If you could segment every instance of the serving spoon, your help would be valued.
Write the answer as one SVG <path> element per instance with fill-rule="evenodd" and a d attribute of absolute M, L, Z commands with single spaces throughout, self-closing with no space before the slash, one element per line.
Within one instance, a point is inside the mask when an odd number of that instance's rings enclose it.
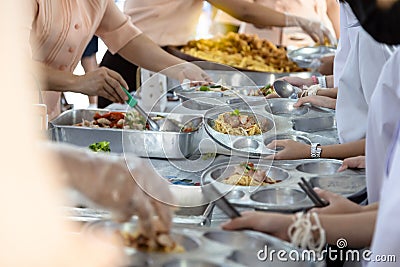
<path fill-rule="evenodd" d="M 276 93 L 282 98 L 286 98 L 297 99 L 298 97 L 298 92 L 299 94 L 302 90 L 298 87 L 292 85 L 286 81 L 282 80 L 277 80 L 273 83 L 273 87 Z"/>

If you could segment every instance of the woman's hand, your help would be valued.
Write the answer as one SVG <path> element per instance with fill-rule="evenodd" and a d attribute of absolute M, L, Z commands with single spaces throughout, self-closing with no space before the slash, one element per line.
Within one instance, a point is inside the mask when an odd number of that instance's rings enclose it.
<path fill-rule="evenodd" d="M 314 189 L 319 196 L 325 200 L 329 202 L 329 205 L 325 207 L 321 208 L 313 208 L 312 211 L 314 211 L 320 214 L 342 214 L 357 213 L 362 211 L 362 206 L 359 205 L 349 200 L 348 199 L 336 194 L 329 191 L 323 190 L 318 188 L 314 188 Z"/>
<path fill-rule="evenodd" d="M 126 87 L 124 88 L 129 89 L 128 86 L 124 80 L 121 75 L 114 71 L 104 67 L 101 67 L 93 71 L 89 72 L 84 75 L 80 76 L 76 76 L 71 87 L 71 91 L 78 92 L 91 96 L 101 96 L 110 100 L 114 102 L 123 103 L 129 99 L 123 90 L 122 90 L 121 86 Z"/>
<path fill-rule="evenodd" d="M 336 99 L 334 99 L 329 97 L 314 95 L 312 96 L 308 96 L 297 99 L 299 100 L 292 106 L 297 107 L 299 107 L 305 104 L 305 103 L 309 103 L 315 106 L 323 107 L 333 109 L 335 109 L 336 105 Z"/>
<path fill-rule="evenodd" d="M 335 45 L 337 43 L 336 39 L 332 34 L 328 28 L 323 25 L 320 21 L 311 20 L 301 17 L 286 14 L 286 22 L 287 26 L 298 26 L 302 28 L 305 32 L 309 34 L 312 39 L 317 43 L 324 45 L 326 39 L 331 45 Z"/>
<path fill-rule="evenodd" d="M 162 71 L 165 75 L 172 77 L 176 77 L 179 81 L 181 83 L 183 83 L 185 79 L 190 80 L 190 84 L 193 86 L 207 84 L 211 82 L 212 82 L 212 80 L 204 70 L 194 64 L 189 62 L 186 62 L 181 64 L 173 66 L 167 69 Z"/>
<path fill-rule="evenodd" d="M 116 219 L 120 221 L 125 221 L 130 219 L 132 215 L 137 214 L 139 217 L 139 222 L 144 232 L 151 236 L 155 234 L 154 221 L 155 215 L 164 227 L 168 230 L 171 226 L 172 212 L 168 203 L 172 203 L 173 198 L 166 180 L 158 175 L 153 168 L 145 160 L 129 154 L 125 154 L 125 158 L 118 155 L 90 151 L 86 149 L 64 144 L 47 144 L 47 148 L 61 158 L 60 161 L 62 167 L 62 172 L 60 175 L 65 177 L 68 185 L 84 194 L 89 199 L 95 203 L 111 211 Z"/>
<path fill-rule="evenodd" d="M 294 141 L 289 139 L 284 139 L 286 140 L 275 140 L 270 143 L 266 147 L 270 149 L 276 149 L 276 147 L 283 147 L 283 149 L 275 154 L 265 157 L 268 159 L 286 160 L 293 159 L 301 159 L 310 158 L 311 152 L 311 147 L 308 145 Z"/>
<path fill-rule="evenodd" d="M 289 241 L 289 238 L 287 234 L 289 227 L 293 221 L 292 216 L 290 215 L 275 213 L 270 213 L 251 211 L 241 213 L 242 216 L 234 219 L 222 224 L 222 228 L 226 230 L 231 230 L 250 229 L 270 234 L 284 240 Z"/>
<path fill-rule="evenodd" d="M 341 172 L 349 168 L 365 168 L 365 156 L 356 156 L 358 157 L 353 157 L 344 159 L 344 160 L 341 167 L 338 170 L 338 172 Z"/>
<path fill-rule="evenodd" d="M 283 77 L 276 80 L 283 80 L 289 83 L 294 86 L 301 88 L 303 88 L 304 85 L 308 87 L 314 85 L 312 78 L 302 78 L 294 76 L 287 76 Z"/>

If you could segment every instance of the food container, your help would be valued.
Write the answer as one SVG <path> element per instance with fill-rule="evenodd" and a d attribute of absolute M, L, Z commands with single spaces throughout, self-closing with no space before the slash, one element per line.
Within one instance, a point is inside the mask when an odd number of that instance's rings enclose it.
<path fill-rule="evenodd" d="M 244 266 L 275 266 L 280 263 L 283 266 L 297 266 L 301 267 L 316 266 L 323 266 L 323 262 L 317 262 L 312 259 L 296 262 L 290 259 L 288 255 L 289 251 L 293 256 L 296 253 L 301 256 L 302 250 L 297 248 L 286 242 L 271 236 L 257 232 L 247 230 L 243 231 L 224 231 L 218 228 L 198 227 L 194 227 L 186 228 L 173 225 L 171 235 L 174 240 L 185 248 L 185 252 L 179 253 L 145 253 L 132 248 L 125 247 L 125 252 L 128 256 L 128 261 L 126 266 L 157 266 L 161 267 L 176 266 L 191 266 L 212 267 L 216 266 L 220 267 L 235 266 L 239 267 Z M 100 221 L 91 223 L 86 227 L 84 232 L 95 237 L 100 238 L 95 234 L 101 230 L 105 236 L 110 235 L 115 236 L 117 231 L 127 231 L 134 232 L 136 228 L 136 222 L 134 221 L 123 224 L 119 224 L 109 221 Z M 280 255 L 286 254 L 288 261 L 281 263 L 276 257 L 271 259 L 267 255 L 267 259 L 259 258 L 256 254 L 263 255 L 263 251 L 267 252 L 273 249 L 277 251 L 283 250 Z"/>
<path fill-rule="evenodd" d="M 144 157 L 167 158 L 183 158 L 192 154 L 197 150 L 201 137 L 202 133 L 200 129 L 202 118 L 195 115 L 169 114 L 160 113 L 154 114 L 150 114 L 151 116 L 160 115 L 177 121 L 183 124 L 190 122 L 198 129 L 190 133 L 181 132 L 145 131 L 121 129 L 93 128 L 75 126 L 74 124 L 80 123 L 83 119 L 91 121 L 96 112 L 101 114 L 109 112 L 108 110 L 84 109 L 79 109 L 75 110 L 69 110 L 63 113 L 57 118 L 50 122 L 53 129 L 54 136 L 53 140 L 70 143 L 79 146 L 87 147 L 94 142 L 106 141 L 110 142 L 111 153 L 124 153 L 129 152 Z"/>
<path fill-rule="evenodd" d="M 267 149 L 263 144 L 263 139 L 268 133 L 273 134 L 275 131 L 275 125 L 273 117 L 264 112 L 264 113 L 256 112 L 253 108 L 246 104 L 238 104 L 234 105 L 225 105 L 214 108 L 207 111 L 204 116 L 204 125 L 206 133 L 217 143 L 226 148 L 246 153 L 251 155 L 266 154 L 270 154 L 274 153 L 274 150 Z M 238 110 L 240 114 L 254 116 L 257 121 L 263 120 L 267 121 L 267 128 L 260 134 L 250 136 L 238 135 L 232 135 L 219 132 L 213 128 L 216 120 L 220 114 L 227 112 L 232 112 Z"/>
<path fill-rule="evenodd" d="M 264 156 L 274 154 L 277 150 L 281 150 L 281 147 L 270 149 L 266 147 L 271 141 L 276 140 L 289 139 L 310 145 L 313 142 L 325 145 L 338 143 L 338 139 L 334 111 L 327 109 L 323 109 L 309 105 L 305 105 L 298 108 L 292 106 L 297 101 L 289 99 L 268 99 L 268 100 L 253 102 L 241 102 L 240 104 L 228 105 L 221 105 L 205 112 L 204 117 L 204 127 L 208 135 L 217 143 L 223 147 L 240 155 L 254 157 Z M 273 126 L 261 135 L 249 136 L 234 136 L 217 132 L 213 127 L 213 122 L 221 113 L 232 111 L 235 109 L 245 112 L 249 112 L 263 118 L 267 118 Z"/>
<path fill-rule="evenodd" d="M 339 173 L 336 170 L 341 166 L 342 161 L 330 159 L 282 160 L 278 161 L 233 158 L 231 161 L 213 165 L 204 172 L 202 176 L 202 184 L 206 187 L 208 183 L 212 183 L 220 191 L 221 195 L 226 195 L 230 202 L 235 205 L 243 207 L 254 208 L 259 210 L 289 212 L 294 212 L 314 207 L 313 203 L 301 189 L 297 183 L 301 181 L 301 176 L 316 186 L 332 191 L 345 197 L 352 197 L 360 194 L 365 191 L 366 187 L 365 174 L 362 170 L 354 169 L 349 169 Z M 236 167 L 245 162 L 252 162 L 257 169 L 266 170 L 266 175 L 281 182 L 259 186 L 246 186 L 232 185 L 221 182 L 232 175 Z"/>
<path fill-rule="evenodd" d="M 314 68 L 319 66 L 319 59 L 323 57 L 336 55 L 335 54 L 336 50 L 336 47 L 330 46 L 313 46 L 309 47 L 305 47 L 295 50 L 291 51 L 288 53 L 288 57 L 299 65 L 299 67 L 308 68 Z"/>

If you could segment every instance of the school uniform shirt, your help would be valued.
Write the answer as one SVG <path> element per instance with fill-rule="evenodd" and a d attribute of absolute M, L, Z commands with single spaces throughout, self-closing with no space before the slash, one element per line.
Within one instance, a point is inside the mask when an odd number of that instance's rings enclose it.
<path fill-rule="evenodd" d="M 368 126 L 366 142 L 366 167 L 368 199 L 370 203 L 377 202 L 380 198 L 380 193 L 382 185 L 382 181 L 385 174 L 385 166 L 386 156 L 400 117 L 400 50 L 398 49 L 392 57 L 388 61 L 383 68 L 377 84 L 376 89 L 372 96 L 368 119 Z M 393 167 L 399 161 L 394 161 Z M 396 177 L 398 180 L 400 177 Z"/>
<path fill-rule="evenodd" d="M 275 10 L 310 19 L 321 21 L 330 31 L 333 36 L 336 36 L 332 23 L 327 14 L 327 4 L 325 0 L 253 0 L 253 2 L 263 5 Z M 271 27 L 267 29 L 260 29 L 249 23 L 243 23 L 240 28 L 240 32 L 252 34 L 256 34 L 260 37 L 269 40 L 274 43 L 279 45 L 300 47 L 315 44 L 311 37 L 300 28 L 296 27 L 295 28 L 291 27 L 284 28 L 276 27 Z"/>
<path fill-rule="evenodd" d="M 394 134 L 394 138 L 391 146 L 389 147 L 386 159 L 386 163 L 384 169 L 385 177 L 383 183 L 379 205 L 377 220 L 376 224 L 371 248 L 372 254 L 370 258 L 376 261 L 370 261 L 368 266 L 398 266 L 398 263 L 394 262 L 378 262 L 376 256 L 384 256 L 395 255 L 398 262 L 400 258 L 400 230 L 399 226 L 400 214 L 400 196 L 399 192 L 400 184 L 400 157 L 400 144 L 399 127 Z"/>
<path fill-rule="evenodd" d="M 126 0 L 124 8 L 124 13 L 131 17 L 132 22 L 144 33 L 151 39 L 160 46 L 173 45 L 184 45 L 190 40 L 195 38 L 196 34 L 196 29 L 200 16 L 202 12 L 203 2 L 202 0 Z"/>
<path fill-rule="evenodd" d="M 113 0 L 87 0 L 83 1 L 77 0 L 29 0 L 27 4 L 30 16 L 27 20 L 27 24 L 26 28 L 29 35 L 29 39 L 33 59 L 60 71 L 71 72 L 75 69 L 82 56 L 83 52 L 93 35 L 99 36 L 106 44 L 111 52 L 115 53 L 123 47 L 131 40 L 141 33 L 131 22 L 129 18 L 119 11 Z M 60 92 L 42 92 L 44 102 L 47 106 L 50 120 L 60 113 Z M 116 16 L 124 16 L 124 23 L 121 25 L 116 24 Z"/>
<path fill-rule="evenodd" d="M 347 38 L 340 43 L 340 49 L 337 53 L 340 55 L 339 61 L 342 65 L 338 80 L 338 92 L 336 108 L 336 116 L 338 135 L 341 143 L 345 143 L 363 139 L 366 135 L 368 111 L 371 97 L 383 66 L 395 50 L 395 46 L 390 46 L 376 42 L 367 32 L 363 30 L 351 10 L 348 4 L 342 5 L 344 12 L 344 32 L 340 39 Z M 349 52 L 343 64 L 343 55 L 339 54 L 343 51 Z M 336 72 L 340 66 L 335 66 Z M 335 65 L 339 62 L 335 60 Z M 335 71 L 334 76 L 338 75 Z"/>

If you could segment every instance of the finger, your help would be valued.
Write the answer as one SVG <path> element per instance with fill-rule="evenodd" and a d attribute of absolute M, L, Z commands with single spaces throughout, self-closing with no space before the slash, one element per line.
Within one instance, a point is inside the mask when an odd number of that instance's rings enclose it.
<path fill-rule="evenodd" d="M 265 97 L 268 99 L 276 98 L 280 98 L 280 96 L 276 93 L 272 93 L 268 95 Z"/>
<path fill-rule="evenodd" d="M 210 76 L 209 77 L 206 73 L 202 73 L 201 76 L 203 77 L 204 81 L 208 82 L 209 83 L 213 82 L 213 81 Z"/>
<path fill-rule="evenodd" d="M 328 201 L 329 202 L 330 202 L 334 199 L 338 197 L 338 195 L 329 191 L 325 190 L 315 187 L 314 190 L 320 197 Z"/>
<path fill-rule="evenodd" d="M 112 88 L 113 92 L 113 94 L 117 100 L 117 102 L 124 103 L 127 99 L 128 101 L 128 97 L 121 87 L 121 85 L 118 80 L 117 80 L 110 76 L 109 75 L 106 79 L 107 84 Z"/>
<path fill-rule="evenodd" d="M 266 147 L 270 149 L 276 149 L 276 147 L 285 147 L 286 141 L 284 140 L 273 140 L 273 141 L 269 143 Z"/>
<path fill-rule="evenodd" d="M 251 218 L 250 214 L 242 213 L 242 216 L 228 221 L 228 222 L 221 224 L 222 228 L 226 230 L 248 229 L 251 228 L 252 228 L 249 218 Z"/>
<path fill-rule="evenodd" d="M 102 92 L 103 92 L 103 96 L 108 99 L 112 101 L 113 102 L 120 102 L 120 99 L 116 97 L 115 91 L 113 89 L 107 82 L 106 84 L 104 84 Z M 98 94 L 101 95 L 101 92 Z"/>
<path fill-rule="evenodd" d="M 157 215 L 162 223 L 168 230 L 171 228 L 172 222 L 172 209 L 168 206 L 158 201 L 154 201 L 153 204 L 155 211 Z"/>
<path fill-rule="evenodd" d="M 144 234 L 149 237 L 155 237 L 156 235 L 155 230 L 153 226 L 154 209 L 153 208 L 146 196 L 143 193 L 143 199 L 142 197 L 141 201 L 136 203 L 138 218 L 139 216 L 139 225 L 142 230 L 143 228 L 143 234 Z"/>
<path fill-rule="evenodd" d="M 107 69 L 108 74 L 113 78 L 118 81 L 118 83 L 128 90 L 129 90 L 128 84 L 126 82 L 120 74 L 110 69 Z"/>
<path fill-rule="evenodd" d="M 348 165 L 344 163 L 338 168 L 337 172 L 341 172 L 347 169 L 348 169 Z"/>
<path fill-rule="evenodd" d="M 304 98 L 299 98 L 297 102 L 292 106 L 297 107 L 299 107 L 303 105 L 305 103 L 307 103 L 307 98 L 309 97 L 302 97 Z"/>

